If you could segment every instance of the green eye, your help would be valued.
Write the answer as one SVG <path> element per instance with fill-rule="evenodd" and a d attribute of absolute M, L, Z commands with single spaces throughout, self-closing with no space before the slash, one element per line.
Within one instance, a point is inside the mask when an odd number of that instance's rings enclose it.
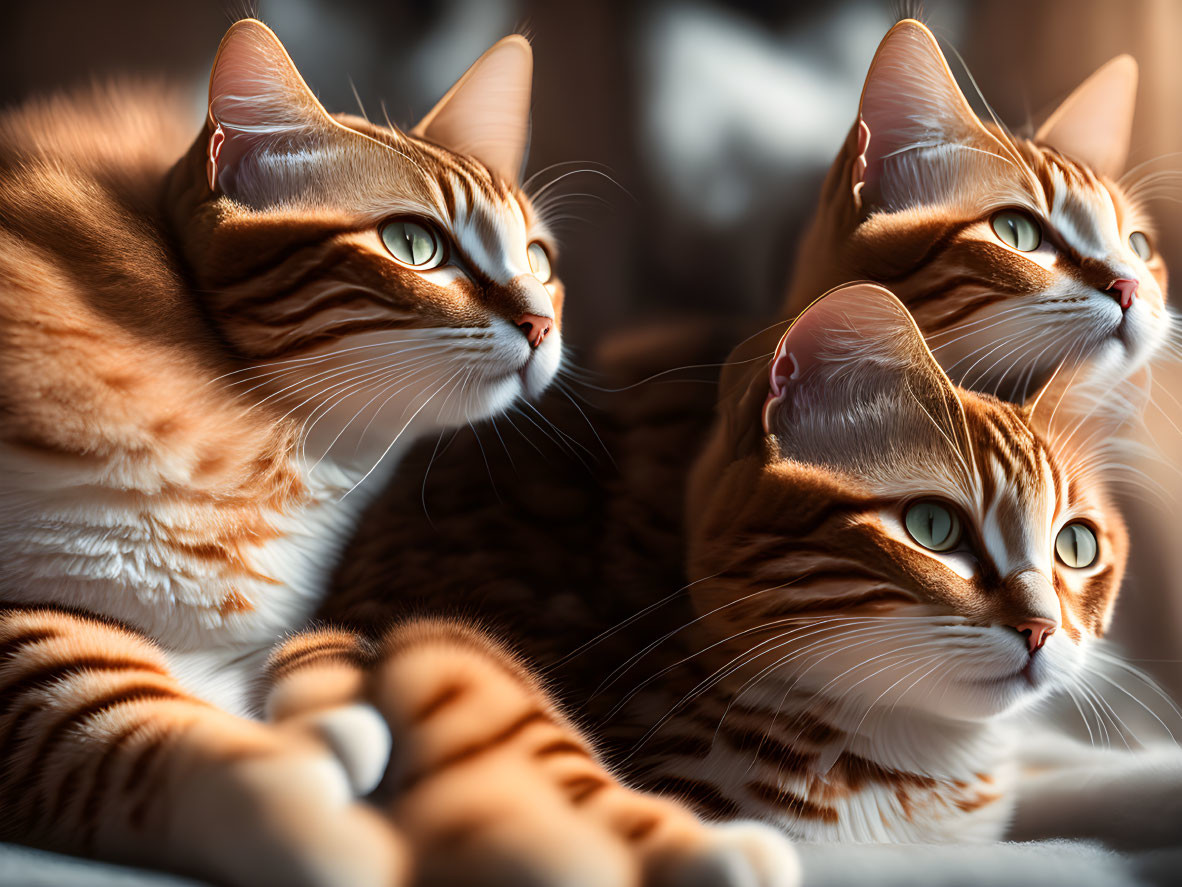
<path fill-rule="evenodd" d="M 933 551 L 941 552 L 950 550 L 958 544 L 961 538 L 961 522 L 956 513 L 949 508 L 935 501 L 922 501 L 910 506 L 906 513 L 905 522 L 907 531 L 918 544 Z"/>
<path fill-rule="evenodd" d="M 1041 243 L 1041 229 L 1037 221 L 1027 212 L 1016 210 L 1006 210 L 995 215 L 992 219 L 992 228 L 1001 241 L 1012 248 L 1025 252 L 1034 251 Z"/>
<path fill-rule="evenodd" d="M 1059 532 L 1055 541 L 1055 550 L 1058 557 L 1066 566 L 1077 569 L 1089 567 L 1095 562 L 1098 554 L 1098 544 L 1095 534 L 1087 525 L 1077 522 L 1066 524 Z"/>
<path fill-rule="evenodd" d="M 1143 232 L 1135 231 L 1129 237 L 1129 245 L 1135 254 L 1144 261 L 1148 261 L 1152 255 L 1152 250 L 1148 238 Z"/>
<path fill-rule="evenodd" d="M 527 254 L 531 270 L 536 278 L 543 283 L 549 282 L 552 276 L 551 262 L 545 248 L 538 240 L 530 243 L 527 249 Z"/>
<path fill-rule="evenodd" d="M 442 264 L 445 252 L 441 238 L 434 231 L 422 224 L 408 220 L 395 220 L 384 225 L 381 230 L 381 236 L 384 244 L 394 258 L 403 264 L 416 270 L 429 270 Z"/>

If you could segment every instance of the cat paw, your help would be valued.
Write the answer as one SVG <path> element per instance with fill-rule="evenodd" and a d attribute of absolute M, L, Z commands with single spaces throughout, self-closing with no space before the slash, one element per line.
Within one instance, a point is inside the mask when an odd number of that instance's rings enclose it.
<path fill-rule="evenodd" d="M 377 786 L 385 772 L 390 756 L 392 741 L 390 730 L 384 718 L 372 705 L 364 702 L 326 709 L 308 714 L 299 719 L 300 727 L 325 744 L 335 756 L 346 774 L 354 795 L 359 798 L 370 794 Z"/>
<path fill-rule="evenodd" d="M 353 779 L 335 756 L 323 750 L 306 749 L 292 753 L 247 755 L 238 760 L 211 762 L 195 771 L 184 790 L 185 803 L 176 823 L 196 846 L 207 848 L 199 871 L 214 869 L 212 880 L 236 887 L 281 883 L 287 887 L 393 887 L 406 883 L 410 856 L 402 838 L 377 810 L 354 800 Z M 333 729 L 346 726 L 346 718 L 331 722 Z"/>
<path fill-rule="evenodd" d="M 660 887 L 777 887 L 797 887 L 801 882 L 801 870 L 797 853 L 788 838 L 773 827 L 752 820 L 709 826 L 704 845 L 697 853 L 670 866 L 659 879 Z"/>

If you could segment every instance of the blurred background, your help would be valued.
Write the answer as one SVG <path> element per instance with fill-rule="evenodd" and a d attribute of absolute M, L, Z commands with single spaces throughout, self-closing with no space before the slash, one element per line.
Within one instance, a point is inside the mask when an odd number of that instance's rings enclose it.
<path fill-rule="evenodd" d="M 1182 74 L 1182 3 L 1168 0 L 935 0 L 922 4 L 866 0 L 825 2 L 610 2 L 606 0 L 264 0 L 256 4 L 218 0 L 56 0 L 52 3 L 2 3 L 5 27 L 0 32 L 0 104 L 113 73 L 166 78 L 192 84 L 195 133 L 210 63 L 222 33 L 235 18 L 256 14 L 275 29 L 312 87 L 330 110 L 364 111 L 411 126 L 490 43 L 514 30 L 531 36 L 536 55 L 531 173 L 539 173 L 534 188 L 551 187 L 564 194 L 560 270 L 568 289 L 566 333 L 577 359 L 614 330 L 690 317 L 764 317 L 776 310 L 793 261 L 795 239 L 814 208 L 817 185 L 853 120 L 864 75 L 878 42 L 895 20 L 908 14 L 922 18 L 940 38 L 955 72 L 969 91 L 965 67 L 1002 120 L 1022 133 L 1101 63 L 1128 51 L 1140 62 L 1142 76 L 1131 163 L 1150 161 L 1165 171 L 1182 168 L 1182 115 L 1178 109 Z M 1143 433 L 1166 458 L 1140 461 L 1148 482 L 1124 497 L 1133 537 L 1133 568 L 1116 619 L 1116 639 L 1128 655 L 1182 699 L 1182 471 L 1182 369 L 1166 364 L 1157 372 L 1158 392 Z M 1182 217 L 1176 201 L 1157 205 L 1161 250 L 1174 268 L 1182 269 Z"/>

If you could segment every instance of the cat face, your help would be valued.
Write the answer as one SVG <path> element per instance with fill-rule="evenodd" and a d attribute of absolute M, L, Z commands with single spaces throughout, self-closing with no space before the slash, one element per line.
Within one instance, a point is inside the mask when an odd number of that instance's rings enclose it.
<path fill-rule="evenodd" d="M 232 381 L 316 428 L 328 449 L 345 443 L 383 447 L 409 427 L 453 427 L 500 412 L 520 396 L 535 396 L 547 386 L 560 366 L 563 287 L 554 272 L 556 243 L 518 184 L 528 133 L 532 53 L 522 37 L 509 37 L 487 51 L 417 127 L 406 133 L 347 115 L 331 116 L 316 102 L 273 33 L 256 21 L 236 24 L 222 43 L 211 77 L 208 127 L 175 173 L 172 184 L 186 254 L 211 317 L 235 357 L 253 371 Z"/>
<path fill-rule="evenodd" d="M 1166 340 L 1170 320 L 1165 305 L 1167 277 L 1148 212 L 1121 177 L 1128 148 L 1137 78 L 1136 64 L 1126 55 L 1111 61 L 1080 86 L 1030 139 L 1019 138 L 975 115 L 957 86 L 931 33 L 915 21 L 895 26 L 881 44 L 867 76 L 857 122 L 829 176 L 818 216 L 802 254 L 789 305 L 796 312 L 828 287 L 861 277 L 886 284 L 904 302 L 927 337 L 939 362 L 958 384 L 1020 402 L 1046 381 L 1058 365 L 1088 362 L 1106 387 L 1140 368 Z"/>
<path fill-rule="evenodd" d="M 867 710 L 876 705 L 924 709 L 959 719 L 986 719 L 1069 685 L 1085 666 L 1088 644 L 1104 632 L 1120 583 L 1126 552 L 1125 530 L 1094 473 L 1100 428 L 1053 421 L 1065 393 L 1059 385 L 1045 390 L 1038 401 L 1021 407 L 952 386 L 900 301 L 879 287 L 863 283 L 830 293 L 801 315 L 778 345 L 767 382 L 724 404 L 724 420 L 694 474 L 689 514 L 693 532 L 691 568 L 696 608 L 757 684 L 819 693 Z"/>

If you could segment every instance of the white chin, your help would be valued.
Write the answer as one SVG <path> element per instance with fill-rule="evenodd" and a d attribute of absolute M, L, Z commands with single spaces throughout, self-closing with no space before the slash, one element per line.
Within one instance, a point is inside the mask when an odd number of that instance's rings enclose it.
<path fill-rule="evenodd" d="M 507 410 L 519 399 L 535 400 L 545 391 L 556 375 L 561 359 L 561 345 L 556 340 L 552 345 L 548 342 L 538 349 L 522 370 L 508 372 L 496 377 L 472 383 L 476 389 L 467 397 L 459 395 L 452 399 L 451 409 L 445 409 L 436 422 L 443 427 L 460 426 L 469 422 L 481 421 L 498 415 Z"/>

